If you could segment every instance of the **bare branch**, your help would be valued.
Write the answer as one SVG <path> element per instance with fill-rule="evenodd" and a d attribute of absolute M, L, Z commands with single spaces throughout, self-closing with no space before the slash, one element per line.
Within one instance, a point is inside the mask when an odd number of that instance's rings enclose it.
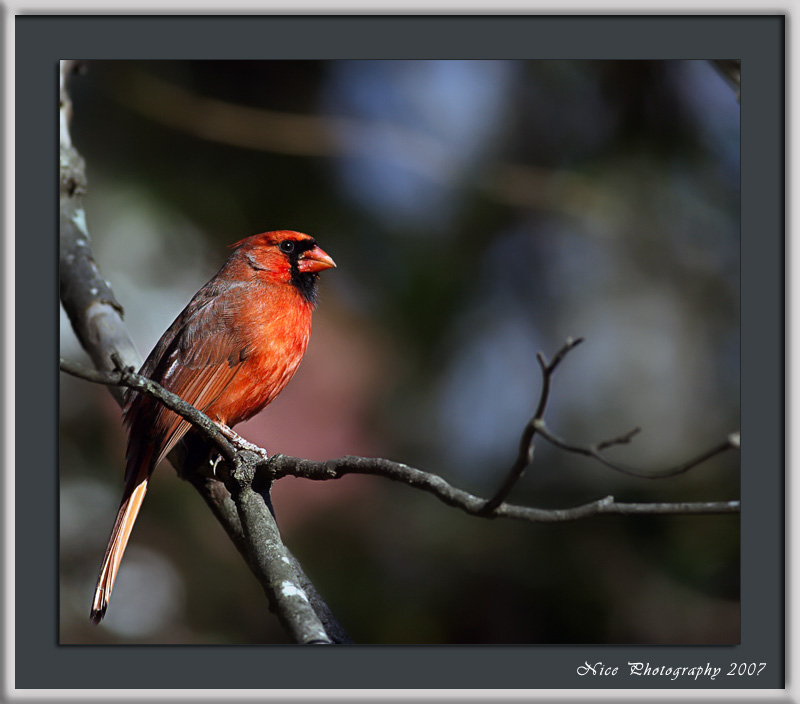
<path fill-rule="evenodd" d="M 350 456 L 319 462 L 276 454 L 262 462 L 260 454 L 247 451 L 237 453 L 235 469 L 230 475 L 236 481 L 232 486 L 228 476 L 226 482 L 241 517 L 245 542 L 261 551 L 279 550 L 260 538 L 254 539 L 266 519 L 262 509 L 254 505 L 253 489 L 241 484 L 242 472 L 253 472 L 250 483 L 268 486 L 275 480 L 288 476 L 316 480 L 337 479 L 348 474 L 363 474 L 383 477 L 431 493 L 443 502 L 475 516 L 512 518 L 532 522 L 557 522 L 573 520 L 604 514 L 668 514 L 683 515 L 733 513 L 739 510 L 739 501 L 663 503 L 617 503 L 612 496 L 584 505 L 565 509 L 550 510 L 500 503 L 490 514 L 485 511 L 486 500 L 455 487 L 438 475 L 386 459 Z M 95 383 L 118 384 L 139 389 L 163 401 L 173 410 L 183 409 L 182 415 L 191 423 L 208 421 L 207 417 L 184 402 L 175 403 L 173 394 L 157 384 L 133 372 L 104 374 L 97 372 L 75 374 L 75 366 L 62 360 L 62 369 Z M 274 576 L 261 569 L 257 574 L 263 583 L 274 589 Z M 543 369 L 550 375 L 566 353 L 558 354 L 550 364 L 543 363 Z M 622 442 L 633 433 L 628 434 L 608 442 Z M 260 552 L 253 557 L 257 562 L 264 559 Z M 533 426 L 541 433 L 541 425 L 538 420 Z M 574 346 L 578 341 L 569 341 L 561 351 L 569 345 Z"/>
<path fill-rule="evenodd" d="M 543 416 L 549 396 L 551 378 L 556 369 L 570 351 L 582 342 L 583 338 L 574 339 L 570 337 L 556 354 L 551 362 L 547 363 L 541 351 L 537 355 L 537 360 L 542 371 L 542 388 L 536 410 L 534 415 L 524 428 L 520 441 L 517 456 L 507 475 L 506 479 L 494 496 L 486 502 L 481 511 L 480 515 L 490 515 L 500 506 L 519 481 L 528 465 L 533 461 L 533 439 L 537 430 L 536 424 Z"/>
<path fill-rule="evenodd" d="M 586 518 L 591 516 L 615 514 L 620 515 L 643 514 L 668 515 L 689 515 L 735 513 L 740 509 L 740 501 L 660 503 L 619 503 L 611 496 L 580 506 L 563 509 L 542 509 L 501 503 L 492 514 L 485 514 L 485 500 L 453 486 L 439 476 L 403 464 L 380 458 L 367 458 L 348 456 L 337 459 L 320 462 L 273 454 L 266 467 L 276 479 L 288 475 L 315 480 L 335 479 L 350 474 L 362 474 L 378 476 L 429 492 L 446 504 L 459 508 L 469 514 L 481 517 L 495 517 L 510 518 L 534 522 L 561 522 Z"/>
<path fill-rule="evenodd" d="M 601 454 L 602 450 L 614 445 L 627 443 L 640 429 L 636 428 L 621 436 L 592 445 L 580 445 L 567 442 L 548 429 L 544 421 L 540 419 L 535 422 L 537 432 L 550 443 L 566 451 L 586 456 L 591 457 L 607 467 L 624 474 L 638 478 L 655 479 L 671 477 L 684 473 L 717 455 L 731 449 L 739 449 L 739 433 L 731 433 L 724 441 L 689 460 L 670 468 L 655 472 L 643 472 L 611 461 Z"/>
<path fill-rule="evenodd" d="M 251 566 L 266 592 L 273 610 L 295 642 L 307 644 L 333 643 L 317 613 L 318 608 L 324 609 L 326 619 L 336 630 L 340 642 L 348 642 L 346 634 L 314 589 L 310 596 L 305 589 L 310 583 L 297 562 L 284 546 L 267 498 L 255 492 L 251 485 L 260 457 L 249 452 L 237 452 L 215 423 L 200 411 L 157 383 L 121 365 L 119 358 L 114 354 L 116 368 L 109 373 L 90 370 L 63 359 L 59 363 L 62 371 L 91 382 L 130 388 L 157 399 L 186 420 L 217 448 L 231 468 L 222 473 L 241 526 L 241 532 L 236 532 L 236 544 L 247 551 Z M 317 602 L 317 609 L 312 606 L 311 595 Z M 195 485 L 202 483 L 198 475 Z"/>
<path fill-rule="evenodd" d="M 521 436 L 518 455 L 503 484 L 495 495 L 485 503 L 479 514 L 484 516 L 494 514 L 519 481 L 528 465 L 533 461 L 534 447 L 533 440 L 536 433 L 557 447 L 566 451 L 590 457 L 607 467 L 627 475 L 640 478 L 663 478 L 675 476 L 686 472 L 728 449 L 739 449 L 739 432 L 732 433 L 722 442 L 692 459 L 668 469 L 657 472 L 643 472 L 611 461 L 603 455 L 602 451 L 613 446 L 630 443 L 633 437 L 642 431 L 638 427 L 620 435 L 591 445 L 581 445 L 568 442 L 549 430 L 543 418 L 549 396 L 552 375 L 557 367 L 571 350 L 583 341 L 583 338 L 568 338 L 549 364 L 541 352 L 536 355 L 542 374 L 542 388 L 536 410 L 534 415 L 526 425 Z"/>
<path fill-rule="evenodd" d="M 239 510 L 226 487 L 218 480 L 204 476 L 198 472 L 191 472 L 185 477 L 195 488 L 205 501 L 247 563 L 253 573 L 263 585 L 263 567 L 253 555 L 242 527 Z M 284 556 L 295 571 L 295 583 L 307 596 L 311 607 L 333 643 L 341 644 L 353 642 L 305 573 L 300 564 L 284 545 L 284 552 L 277 558 L 285 565 Z M 261 492 L 270 514 L 268 521 L 271 530 L 277 531 L 271 505 L 268 501 L 268 490 Z"/>
<path fill-rule="evenodd" d="M 243 534 L 252 562 L 259 567 L 256 574 L 269 598 L 271 607 L 295 643 L 304 644 L 332 644 L 334 640 L 327 633 L 298 577 L 294 561 L 282 541 L 270 505 L 265 498 L 252 488 L 259 456 L 249 452 L 249 457 L 246 461 L 238 462 L 234 470 L 227 474 L 225 484 L 236 507 L 243 530 Z"/>
<path fill-rule="evenodd" d="M 112 353 L 112 361 L 116 367 L 111 371 L 106 373 L 88 369 L 63 359 L 60 360 L 60 369 L 73 376 L 97 383 L 111 386 L 126 387 L 143 393 L 160 401 L 168 408 L 189 422 L 210 442 L 215 445 L 220 454 L 232 465 L 236 462 L 236 451 L 221 431 L 218 425 L 201 412 L 172 392 L 159 385 L 158 383 L 135 372 L 133 367 L 124 367 L 117 353 Z"/>
<path fill-rule="evenodd" d="M 72 144 L 69 128 L 71 105 L 66 86 L 69 75 L 76 69 L 77 61 L 61 60 L 60 65 L 60 225 L 60 296 L 63 307 L 82 346 L 87 351 L 98 370 L 112 370 L 111 353 L 117 353 L 124 364 L 138 368 L 142 360 L 123 322 L 123 309 L 116 299 L 110 285 L 102 276 L 92 254 L 91 245 L 83 203 L 83 198 L 87 185 L 84 161 Z M 120 389 L 114 389 L 115 397 L 120 404 L 122 400 Z"/>
<path fill-rule="evenodd" d="M 616 437 L 597 443 L 595 447 L 599 451 L 614 446 L 625 444 L 629 444 L 633 437 L 641 432 L 641 428 L 637 427 Z"/>

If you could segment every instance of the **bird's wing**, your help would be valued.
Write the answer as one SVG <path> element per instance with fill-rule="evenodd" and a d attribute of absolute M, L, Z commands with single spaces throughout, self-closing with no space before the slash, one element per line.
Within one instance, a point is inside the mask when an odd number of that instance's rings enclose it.
<path fill-rule="evenodd" d="M 142 374 L 153 379 L 201 411 L 205 411 L 229 385 L 239 372 L 250 351 L 247 341 L 243 339 L 237 327 L 232 324 L 242 293 L 234 288 L 219 290 L 212 279 L 193 299 L 161 339 L 142 368 Z M 159 463 L 181 439 L 190 428 L 190 424 L 156 400 L 136 393 L 126 403 L 126 421 L 131 426 L 129 456 L 140 450 L 135 446 L 144 442 L 151 446 L 155 460 L 151 467 Z M 135 464 L 130 456 L 128 465 Z"/>

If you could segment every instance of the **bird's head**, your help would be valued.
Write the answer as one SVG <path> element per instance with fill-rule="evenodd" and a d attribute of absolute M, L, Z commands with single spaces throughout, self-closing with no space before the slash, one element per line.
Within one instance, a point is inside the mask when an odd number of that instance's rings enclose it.
<path fill-rule="evenodd" d="M 332 258 L 322 250 L 311 236 L 299 232 L 284 230 L 280 230 L 251 236 L 232 245 L 248 266 L 273 282 L 293 285 L 310 304 L 316 301 L 316 284 L 320 272 L 336 266 Z"/>

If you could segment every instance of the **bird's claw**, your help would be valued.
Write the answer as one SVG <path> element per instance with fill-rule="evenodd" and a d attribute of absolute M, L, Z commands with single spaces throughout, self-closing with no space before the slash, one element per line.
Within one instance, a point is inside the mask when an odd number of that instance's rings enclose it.
<path fill-rule="evenodd" d="M 217 474 L 217 467 L 222 460 L 223 459 L 221 455 L 217 455 L 215 459 L 210 462 L 211 466 L 211 470 L 212 476 L 216 478 Z"/>
<path fill-rule="evenodd" d="M 264 461 L 269 460 L 269 454 L 265 449 L 246 440 L 239 435 L 229 427 L 221 423 L 217 423 L 221 432 L 237 450 L 244 450 L 255 453 Z"/>
<path fill-rule="evenodd" d="M 201 475 L 207 478 L 217 479 L 221 479 L 218 473 L 218 468 L 220 464 L 224 463 L 224 459 L 222 455 L 213 453 L 208 458 L 206 463 L 201 465 L 200 470 Z"/>

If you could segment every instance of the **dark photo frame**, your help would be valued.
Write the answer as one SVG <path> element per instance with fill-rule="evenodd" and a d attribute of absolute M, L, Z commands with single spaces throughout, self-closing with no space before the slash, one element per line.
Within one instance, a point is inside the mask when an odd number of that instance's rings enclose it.
<path fill-rule="evenodd" d="M 17 690 L 218 689 L 450 689 L 475 690 L 779 689 L 784 687 L 784 386 L 782 375 L 784 356 L 784 16 L 425 17 L 311 17 L 265 16 L 242 17 L 42 16 L 16 16 L 16 202 L 16 463 L 14 470 L 15 562 L 5 576 L 15 582 L 14 686 Z M 741 456 L 741 642 L 737 645 L 588 645 L 356 646 L 310 649 L 282 646 L 63 646 L 58 639 L 58 371 L 55 365 L 58 331 L 57 200 L 49 190 L 56 182 L 58 61 L 65 58 L 250 59 L 415 58 L 604 59 L 741 58 L 741 424 L 746 440 Z M 631 660 L 667 667 L 704 666 L 723 668 L 721 677 L 690 680 L 626 676 Z M 768 663 L 758 677 L 726 675 L 732 664 Z M 619 667 L 620 675 L 592 676 L 590 670 Z M 41 268 L 39 284 L 32 286 L 29 261 Z M 31 500 L 48 510 L 30 511 Z M 26 423 L 30 418 L 47 418 L 47 423 Z"/>

